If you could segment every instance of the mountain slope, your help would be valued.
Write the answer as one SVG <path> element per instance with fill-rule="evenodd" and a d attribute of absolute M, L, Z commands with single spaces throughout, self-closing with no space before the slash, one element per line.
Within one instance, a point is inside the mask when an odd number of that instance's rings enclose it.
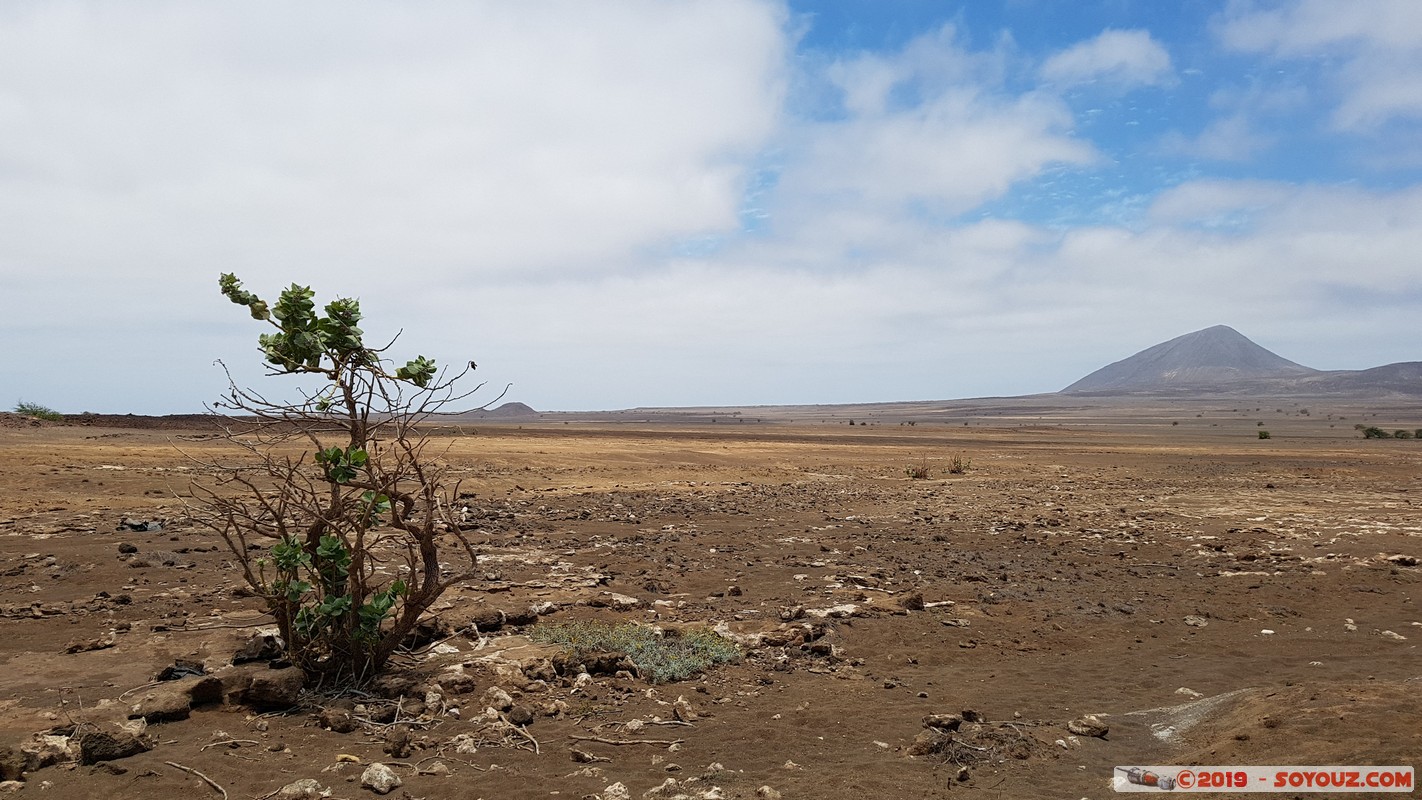
<path fill-rule="evenodd" d="M 1169 340 L 1099 369 L 1065 388 L 1062 393 L 1106 393 L 1216 387 L 1222 385 L 1254 380 L 1300 378 L 1316 375 L 1317 371 L 1283 358 L 1258 345 L 1228 326 L 1218 325 Z"/>

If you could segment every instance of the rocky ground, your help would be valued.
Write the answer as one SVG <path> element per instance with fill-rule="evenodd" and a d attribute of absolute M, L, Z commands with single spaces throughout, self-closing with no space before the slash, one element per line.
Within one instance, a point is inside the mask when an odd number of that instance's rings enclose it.
<path fill-rule="evenodd" d="M 1249 424 L 1128 424 L 998 420 L 988 425 L 747 424 L 720 426 L 507 424 L 440 440 L 442 455 L 463 479 L 483 579 L 445 595 L 427 641 L 399 656 L 389 676 L 362 692 L 319 692 L 261 652 L 267 619 L 243 586 L 221 541 L 193 524 L 182 497 L 221 444 L 198 431 L 31 424 L 10 418 L 0 425 L 0 753 L 5 789 L 54 798 L 231 797 L 587 798 L 1109 797 L 1112 766 L 1143 764 L 1418 764 L 1422 759 L 1422 610 L 1417 602 L 1422 569 L 1422 443 L 1366 440 L 1315 413 L 1258 440 Z M 713 628 L 740 644 L 743 658 L 688 681 L 652 685 L 612 658 L 584 673 L 559 650 L 529 638 L 538 625 L 588 619 Z"/>

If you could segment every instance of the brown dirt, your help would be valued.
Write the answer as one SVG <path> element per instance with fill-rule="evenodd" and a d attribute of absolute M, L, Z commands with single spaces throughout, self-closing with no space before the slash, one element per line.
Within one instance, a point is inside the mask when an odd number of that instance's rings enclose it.
<path fill-rule="evenodd" d="M 1422 550 L 1422 442 L 1365 440 L 1315 417 L 1271 424 L 1273 440 L 1254 439 L 1252 418 L 1223 430 L 1136 414 L 1122 425 L 1035 420 L 1017 427 L 791 425 L 492 425 L 449 438 L 445 457 L 464 478 L 488 580 L 451 592 L 439 613 L 458 632 L 472 620 L 551 601 L 549 619 L 725 624 L 737 634 L 771 633 L 741 661 L 696 680 L 653 687 L 635 678 L 600 675 L 587 687 L 559 677 L 541 685 L 483 657 L 503 651 L 511 662 L 539 654 L 507 627 L 483 640 L 456 632 L 444 654 L 425 649 L 399 659 L 396 673 L 414 676 L 413 697 L 455 663 L 474 678 L 444 696 L 462 715 L 414 717 L 414 753 L 396 760 L 381 750 L 389 727 L 369 722 L 347 735 L 321 729 L 314 717 L 320 698 L 291 713 L 259 715 L 235 704 L 198 707 L 189 719 L 151 725 L 154 750 L 99 766 L 56 765 L 27 774 L 24 790 L 55 798 L 219 797 L 218 791 L 168 761 L 203 773 L 234 798 L 260 798 L 299 778 L 315 778 L 336 797 L 373 796 L 358 783 L 364 763 L 394 761 L 409 798 L 587 798 L 620 781 L 635 799 L 672 777 L 692 796 L 716 785 L 725 798 L 754 797 L 766 785 L 788 798 L 933 797 L 1106 797 L 1115 764 L 1415 764 L 1422 760 L 1421 566 Z M 243 597 L 222 541 L 189 523 L 182 499 L 198 462 L 217 453 L 221 443 L 169 429 L 9 425 L 0 430 L 0 518 L 0 747 L 87 719 L 124 717 L 162 668 L 184 658 L 218 666 L 265 620 L 256 601 Z M 536 710 L 561 699 L 565 713 L 539 717 L 522 733 L 476 721 L 495 684 Z M 922 756 L 908 755 L 927 714 L 981 714 Z M 836 608 L 813 642 L 789 641 L 781 610 Z M 1071 737 L 1065 723 L 1090 712 L 1110 725 L 1107 738 Z M 162 531 L 119 529 L 123 519 L 163 521 Z M 637 599 L 634 610 L 607 608 L 611 592 Z M 943 472 L 954 455 L 971 459 L 964 475 Z M 616 745 L 574 737 L 681 741 Z M 462 755 L 449 742 L 464 733 L 480 744 Z M 571 747 L 610 761 L 574 763 Z M 924 465 L 932 477 L 910 480 L 905 468 Z M 419 774 L 441 760 L 450 775 Z M 902 608 L 917 593 L 928 608 Z"/>

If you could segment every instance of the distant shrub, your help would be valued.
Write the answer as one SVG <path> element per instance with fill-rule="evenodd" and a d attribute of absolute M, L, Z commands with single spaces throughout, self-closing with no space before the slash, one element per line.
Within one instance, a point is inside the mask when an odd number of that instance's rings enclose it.
<path fill-rule="evenodd" d="M 909 466 L 905 470 L 905 474 L 911 479 L 919 480 L 929 478 L 931 473 L 926 461 L 922 464 Z"/>
<path fill-rule="evenodd" d="M 1392 438 L 1392 435 L 1375 426 L 1369 426 L 1362 429 L 1364 439 L 1383 439 Z"/>
<path fill-rule="evenodd" d="M 20 401 L 14 408 L 15 413 L 30 417 L 48 421 L 61 422 L 65 419 L 63 414 L 45 406 L 35 403 Z"/>
<path fill-rule="evenodd" d="M 1405 430 L 1398 430 L 1393 433 L 1393 438 L 1400 439 L 1412 439 L 1414 435 L 1411 431 Z"/>
<path fill-rule="evenodd" d="M 1422 428 L 1418 428 L 1414 433 L 1414 438 L 1422 439 Z"/>
<path fill-rule="evenodd" d="M 971 461 L 960 455 L 955 455 L 948 462 L 947 472 L 951 474 L 964 474 L 968 471 Z"/>
<path fill-rule="evenodd" d="M 712 631 L 704 629 L 664 634 L 649 627 L 632 623 L 571 622 L 563 624 L 534 626 L 531 634 L 533 641 L 565 647 L 576 659 L 603 653 L 610 653 L 625 656 L 636 665 L 643 678 L 655 683 L 683 680 L 694 676 L 717 664 L 738 661 L 740 653 L 736 645 Z"/>
<path fill-rule="evenodd" d="M 1258 438 L 1262 440 L 1271 438 L 1270 432 L 1266 430 L 1260 430 L 1256 433 L 1258 434 Z"/>

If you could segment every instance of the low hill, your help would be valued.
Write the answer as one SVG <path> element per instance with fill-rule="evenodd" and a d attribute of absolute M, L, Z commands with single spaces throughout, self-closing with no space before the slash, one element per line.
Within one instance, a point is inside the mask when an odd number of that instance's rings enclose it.
<path fill-rule="evenodd" d="M 1273 395 L 1330 394 L 1389 394 L 1422 395 L 1422 362 L 1403 362 L 1368 369 L 1323 371 L 1306 367 L 1267 350 L 1228 326 L 1218 325 L 1165 341 L 1089 374 L 1061 391 L 1061 395 L 1086 395 L 1247 393 Z"/>
<path fill-rule="evenodd" d="M 1232 328 L 1223 324 L 1180 336 L 1103 367 L 1065 388 L 1063 393 L 1125 392 L 1208 386 L 1261 379 L 1296 378 L 1312 375 L 1317 371 L 1288 360 L 1258 345 Z"/>

